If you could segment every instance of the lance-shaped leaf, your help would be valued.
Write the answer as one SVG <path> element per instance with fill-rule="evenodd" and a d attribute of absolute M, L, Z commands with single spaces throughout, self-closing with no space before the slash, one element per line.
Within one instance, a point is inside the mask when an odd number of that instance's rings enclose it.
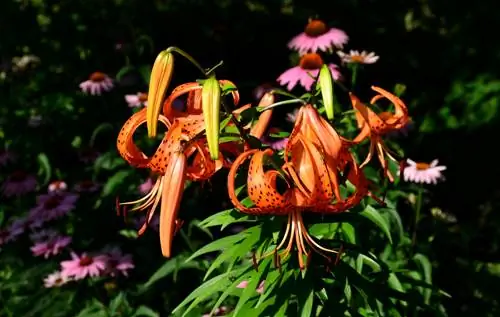
<path fill-rule="evenodd" d="M 209 152 L 212 159 L 218 159 L 219 153 L 219 135 L 220 113 L 220 106 L 221 90 L 218 82 L 214 75 L 203 82 L 202 91 L 202 107 L 205 125 L 206 127 L 206 134 Z"/>
<path fill-rule="evenodd" d="M 163 98 L 171 80 L 173 72 L 174 61 L 174 57 L 172 53 L 165 50 L 158 55 L 153 66 L 150 78 L 148 94 L 147 120 L 148 137 L 155 137 L 157 133 L 157 124 Z"/>
<path fill-rule="evenodd" d="M 333 81 L 330 69 L 326 64 L 321 67 L 319 78 L 319 84 L 321 92 L 322 98 L 326 113 L 328 119 L 334 119 L 334 104 L 333 85 Z"/>

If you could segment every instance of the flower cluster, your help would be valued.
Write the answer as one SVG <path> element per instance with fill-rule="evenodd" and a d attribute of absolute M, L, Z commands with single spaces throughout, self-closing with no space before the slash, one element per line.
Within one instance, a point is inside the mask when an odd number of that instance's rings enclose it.
<path fill-rule="evenodd" d="M 300 267 L 306 266 L 304 259 L 312 250 L 328 259 L 338 251 L 321 246 L 308 232 L 303 220 L 303 213 L 336 214 L 354 209 L 366 196 L 381 204 L 385 203 L 372 192 L 374 185 L 365 175 L 364 168 L 376 155 L 383 175 L 391 182 L 395 181 L 394 167 L 407 164 L 394 154 L 386 143 L 387 137 L 405 129 L 411 121 L 407 107 L 399 97 L 380 87 L 371 86 L 375 94 L 369 102 L 363 102 L 343 85 L 357 131 L 352 138 L 342 135 L 333 124 L 321 116 L 321 112 L 325 111 L 329 120 L 333 118 L 335 96 L 332 84 L 343 78 L 336 64 L 325 65 L 320 54 L 343 48 L 349 37 L 341 30 L 327 27 L 321 20 L 310 20 L 304 32 L 293 39 L 288 45 L 300 54 L 300 65 L 287 71 L 277 79 L 291 91 L 298 82 L 313 93 L 292 100 L 275 102 L 275 95 L 281 92 L 268 86 L 257 92 L 259 117 L 250 122 L 245 122 L 243 112 L 254 109 L 250 104 L 239 107 L 239 95 L 236 86 L 228 80 L 216 80 L 213 69 L 207 72 L 189 58 L 207 78 L 178 86 L 167 94 L 173 71 L 173 52 L 179 49 L 170 48 L 160 53 L 153 66 L 146 107 L 132 115 L 122 128 L 117 139 L 117 147 L 121 157 L 134 167 L 148 169 L 152 176 L 139 188 L 145 197 L 122 205 L 133 205 L 132 211 L 144 209 L 147 213 L 139 234 L 152 224 L 155 209 L 160 205 L 159 228 L 162 253 L 168 258 L 171 254 L 173 237 L 182 223 L 177 217 L 186 180 L 197 181 L 207 180 L 221 168 L 229 168 L 227 188 L 231 203 L 242 213 L 259 216 L 264 215 L 286 216 L 288 220 L 282 239 L 274 249 L 263 254 L 262 258 L 272 254 L 277 258 L 287 257 L 295 246 Z M 430 164 L 416 163 L 408 159 L 407 166 L 403 169 L 404 181 L 436 183 L 445 167 L 437 166 L 437 161 Z M 133 137 L 138 127 L 146 122 L 150 138 L 156 135 L 158 121 L 168 128 L 160 144 L 153 156 L 148 156 L 140 150 Z M 294 126 L 288 137 L 283 135 L 282 130 L 269 127 L 274 107 L 294 102 L 301 103 L 301 107 L 286 117 Z M 348 54 L 337 50 L 342 63 L 375 63 L 379 58 L 373 53 L 352 51 Z M 182 95 L 188 95 L 184 107 L 176 107 L 175 103 Z M 245 184 L 237 184 L 237 180 L 243 169 L 247 170 Z M 223 142 L 219 141 L 219 134 L 230 131 L 232 137 Z M 230 96 L 235 110 L 220 100 L 225 95 Z M 391 111 L 380 111 L 382 102 L 389 103 Z M 366 144 L 366 159 L 358 159 Z M 227 118 L 220 121 L 221 105 Z M 252 138 L 262 140 L 258 145 Z M 135 105 L 139 102 L 135 99 L 131 102 Z"/>
<path fill-rule="evenodd" d="M 131 254 L 125 254 L 117 247 L 108 247 L 100 252 L 93 254 L 83 253 L 79 255 L 69 249 L 73 239 L 66 233 L 59 232 L 55 227 L 60 227 L 61 220 L 67 217 L 75 209 L 79 196 L 76 192 L 83 192 L 95 189 L 98 185 L 90 181 L 78 183 L 74 188 L 75 192 L 68 192 L 68 184 L 63 181 L 53 181 L 47 187 L 47 193 L 38 195 L 36 206 L 23 215 L 12 218 L 5 228 L 0 229 L 0 247 L 6 246 L 27 233 L 32 244 L 30 248 L 32 255 L 46 260 L 53 257 L 59 256 L 65 252 L 71 254 L 71 260 L 60 260 L 61 270 L 48 275 L 44 280 L 45 287 L 58 287 L 72 280 L 79 280 L 87 277 L 127 275 L 134 266 Z M 35 177 L 22 171 L 15 171 L 4 181 L 2 188 L 4 197 L 18 197 L 36 190 L 37 182 Z M 14 162 L 16 155 L 7 151 L 2 155 L 6 158 L 4 164 Z"/>
<path fill-rule="evenodd" d="M 289 42 L 288 47 L 298 52 L 299 56 L 298 65 L 286 71 L 278 77 L 277 81 L 282 85 L 286 85 L 286 88 L 291 91 L 298 83 L 308 91 L 310 91 L 321 68 L 325 63 L 325 56 L 335 51 L 343 64 L 374 64 L 379 58 L 375 53 L 371 52 L 352 50 L 348 53 L 340 51 L 348 42 L 349 38 L 347 34 L 342 30 L 335 28 L 328 27 L 326 23 L 318 19 L 310 19 L 305 28 L 304 32 L 296 36 Z M 334 80 L 341 80 L 343 76 L 338 65 L 333 63 L 327 63 L 328 67 Z"/>

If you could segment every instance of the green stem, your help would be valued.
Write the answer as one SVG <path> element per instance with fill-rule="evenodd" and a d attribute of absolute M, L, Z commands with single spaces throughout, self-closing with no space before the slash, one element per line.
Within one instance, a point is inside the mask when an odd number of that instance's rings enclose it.
<path fill-rule="evenodd" d="M 284 90 L 280 89 L 273 89 L 270 91 L 274 94 L 276 94 L 286 96 L 291 98 L 298 99 L 298 97 Z"/>
<path fill-rule="evenodd" d="M 189 61 L 205 75 L 207 75 L 206 71 L 202 67 L 193 57 L 184 51 L 176 47 L 169 47 L 168 49 L 167 47 L 167 52 L 175 52 L 179 54 L 185 58 Z"/>
<path fill-rule="evenodd" d="M 207 71 L 206 71 L 205 75 L 208 77 L 210 76 L 215 69 L 223 65 L 224 62 L 221 60 L 220 62 L 213 67 L 211 68 Z"/>
<path fill-rule="evenodd" d="M 266 107 L 257 109 L 261 112 L 277 107 L 281 105 L 297 103 L 306 104 L 306 103 L 304 100 L 300 99 L 296 98 L 298 99 L 294 99 L 277 102 Z"/>
<path fill-rule="evenodd" d="M 417 232 L 418 224 L 420 220 L 421 209 L 422 205 L 423 187 L 424 186 L 420 186 L 418 190 L 417 198 L 416 202 L 415 211 L 415 215 L 413 231 L 412 240 L 412 245 L 415 246 L 416 244 Z"/>
<path fill-rule="evenodd" d="M 351 81 L 351 87 L 353 87 L 354 88 L 356 84 L 358 72 L 358 64 L 356 63 L 353 64 L 353 69 Z"/>

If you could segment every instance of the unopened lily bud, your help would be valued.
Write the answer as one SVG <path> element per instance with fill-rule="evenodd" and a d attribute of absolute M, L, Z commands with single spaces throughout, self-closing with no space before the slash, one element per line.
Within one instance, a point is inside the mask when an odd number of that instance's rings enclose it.
<path fill-rule="evenodd" d="M 164 50 L 157 56 L 151 73 L 149 87 L 147 105 L 147 114 L 146 118 L 147 122 L 148 137 L 155 137 L 157 133 L 158 118 L 159 118 L 163 98 L 171 80 L 173 72 L 174 61 L 174 57 L 172 53 L 166 50 Z"/>
<path fill-rule="evenodd" d="M 323 65 L 321 68 L 319 78 L 319 84 L 321 92 L 322 98 L 326 113 L 328 119 L 334 119 L 334 104 L 333 85 L 333 81 L 332 77 L 331 72 L 327 65 Z"/>
<path fill-rule="evenodd" d="M 220 113 L 220 105 L 221 91 L 219 83 L 215 76 L 212 76 L 204 81 L 202 88 L 202 107 L 206 130 L 206 134 L 210 156 L 214 160 L 218 159 L 219 153 L 219 135 Z"/>

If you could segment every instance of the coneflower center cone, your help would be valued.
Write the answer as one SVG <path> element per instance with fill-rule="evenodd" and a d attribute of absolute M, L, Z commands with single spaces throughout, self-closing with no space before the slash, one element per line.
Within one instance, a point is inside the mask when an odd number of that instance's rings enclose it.
<path fill-rule="evenodd" d="M 416 169 L 419 170 L 426 170 L 430 168 L 430 164 L 426 163 L 424 163 L 420 162 L 416 164 Z"/>
<path fill-rule="evenodd" d="M 62 198 L 59 196 L 55 196 L 51 197 L 45 201 L 44 206 L 45 209 L 53 209 L 59 206 L 61 202 Z"/>
<path fill-rule="evenodd" d="M 305 28 L 304 33 L 312 37 L 318 37 L 326 33 L 329 29 L 326 24 L 322 21 L 317 19 L 311 19 Z"/>
<path fill-rule="evenodd" d="M 139 101 L 143 103 L 146 102 L 147 102 L 148 98 L 148 95 L 144 93 L 139 93 L 138 96 Z"/>
<path fill-rule="evenodd" d="M 105 80 L 107 76 L 103 73 L 101 72 L 95 72 L 90 75 L 90 80 L 94 82 L 100 82 Z"/>
<path fill-rule="evenodd" d="M 92 257 L 86 256 L 82 256 L 79 262 L 80 267 L 81 266 L 87 266 L 91 265 L 94 261 Z"/>
<path fill-rule="evenodd" d="M 315 53 L 309 53 L 304 55 L 303 55 L 300 60 L 299 65 L 302 69 L 309 70 L 313 70 L 320 69 L 323 64 L 324 64 L 323 60 L 319 54 Z"/>

